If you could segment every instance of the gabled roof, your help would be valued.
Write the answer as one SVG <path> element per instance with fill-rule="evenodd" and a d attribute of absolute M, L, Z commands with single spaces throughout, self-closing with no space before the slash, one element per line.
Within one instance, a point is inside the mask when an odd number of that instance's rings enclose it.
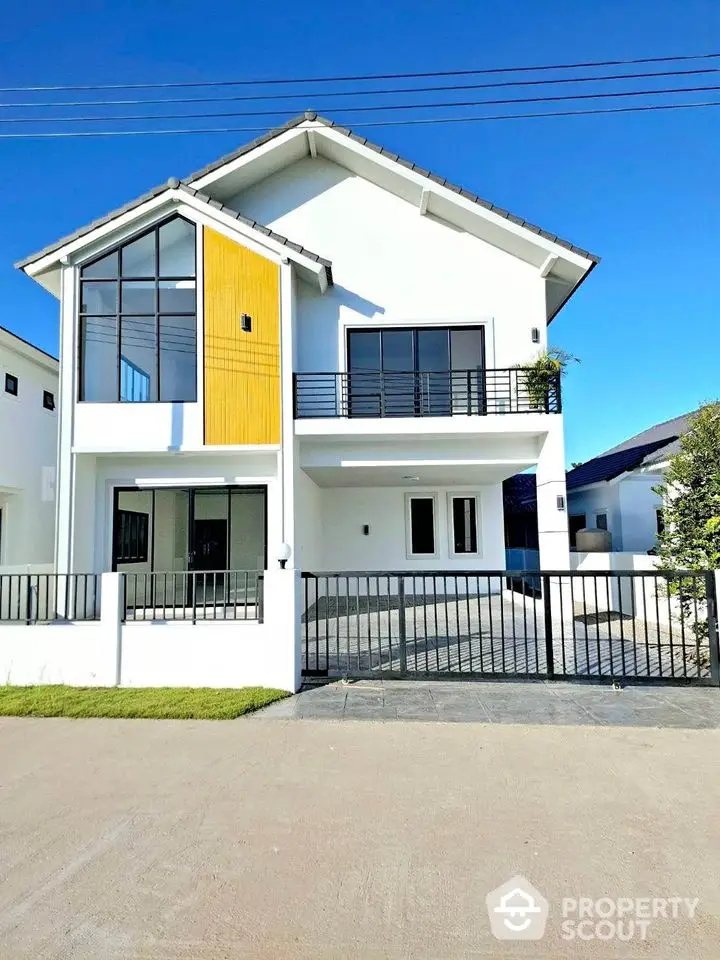
<path fill-rule="evenodd" d="M 57 372 L 59 362 L 57 358 L 38 347 L 29 341 L 19 336 L 3 326 L 0 326 L 0 344 L 33 360 L 36 360 L 45 366 L 53 369 Z"/>
<path fill-rule="evenodd" d="M 332 262 L 313 252 L 254 220 L 244 216 L 228 206 L 219 202 L 203 192 L 181 182 L 176 178 L 171 178 L 161 187 L 157 187 L 138 198 L 54 243 L 28 258 L 15 264 L 20 269 L 48 255 L 124 214 L 142 206 L 146 202 L 171 190 L 178 190 L 196 198 L 214 209 L 220 211 L 275 242 L 287 247 L 290 251 L 300 254 L 324 267 L 326 273 L 328 285 L 332 284 Z"/>
<path fill-rule="evenodd" d="M 694 414 L 690 413 L 653 426 L 568 472 L 566 480 L 568 490 L 600 482 L 612 480 L 623 473 L 645 466 L 651 466 L 664 461 L 679 450 L 679 437 L 689 429 L 689 419 Z"/>
<path fill-rule="evenodd" d="M 186 178 L 184 182 L 190 184 L 263 145 L 285 132 L 307 121 L 312 121 L 334 129 L 337 132 L 410 170 L 480 206 L 570 251 L 590 260 L 595 264 L 600 262 L 600 257 L 572 244 L 553 233 L 545 230 L 459 186 L 444 178 L 355 133 L 350 128 L 339 125 L 327 118 L 320 116 L 314 111 L 307 111 L 232 152 L 222 157 Z"/>
<path fill-rule="evenodd" d="M 202 190 L 202 200 L 280 243 L 290 250 L 298 252 L 324 266 L 328 272 L 328 283 L 332 282 L 330 262 L 258 223 L 242 216 L 209 195 L 202 181 L 217 172 L 254 152 L 298 127 L 298 136 L 314 128 L 319 136 L 324 127 L 355 145 L 352 149 L 364 148 L 366 157 L 375 154 L 406 177 L 421 178 L 421 183 L 425 180 L 452 195 L 455 205 L 465 203 L 485 211 L 484 217 L 499 218 L 513 225 L 507 229 L 519 231 L 525 241 L 537 244 L 536 238 L 542 238 L 545 244 L 543 258 L 548 252 L 547 242 L 558 246 L 558 256 L 548 256 L 547 275 L 554 269 L 552 263 L 557 262 L 563 250 L 568 251 L 570 257 L 582 258 L 573 260 L 569 277 L 558 278 L 567 286 L 548 319 L 553 317 L 599 261 L 599 257 L 511 213 L 378 145 L 327 118 L 319 117 L 314 111 L 308 111 L 194 173 L 181 182 L 174 179 L 150 191 L 120 208 L 20 261 L 15 265 L 33 275 L 47 268 L 48 258 L 62 250 L 66 245 L 77 241 L 99 228 L 136 209 L 169 189 L 192 189 L 198 197 L 197 186 Z"/>

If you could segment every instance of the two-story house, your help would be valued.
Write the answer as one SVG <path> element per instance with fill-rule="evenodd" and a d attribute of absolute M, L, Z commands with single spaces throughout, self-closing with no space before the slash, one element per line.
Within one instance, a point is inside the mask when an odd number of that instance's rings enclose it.
<path fill-rule="evenodd" d="M 58 360 L 5 328 L 0 326 L 0 570 L 20 569 L 53 563 L 55 511 L 55 466 L 57 455 L 57 430 Z"/>
<path fill-rule="evenodd" d="M 504 569 L 502 480 L 530 466 L 537 469 L 539 548 L 543 568 L 569 567 L 560 382 L 552 383 L 541 401 L 529 390 L 522 367 L 546 348 L 548 324 L 598 262 L 596 257 L 310 111 L 184 179 L 174 179 L 18 264 L 60 300 L 60 430 L 56 564 L 58 572 L 112 571 L 260 570 L 282 559 L 303 570 Z"/>

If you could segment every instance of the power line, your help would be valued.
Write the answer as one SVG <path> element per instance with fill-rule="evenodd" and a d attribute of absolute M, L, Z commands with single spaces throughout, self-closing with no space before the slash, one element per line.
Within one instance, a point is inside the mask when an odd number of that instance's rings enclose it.
<path fill-rule="evenodd" d="M 301 83 L 357 82 L 373 80 L 417 79 L 435 77 L 486 75 L 598 67 L 637 65 L 652 63 L 664 63 L 716 59 L 720 58 L 720 53 L 713 52 L 693 55 L 678 55 L 663 57 L 631 58 L 600 61 L 584 61 L 573 63 L 457 70 L 319 77 L 251 79 L 218 81 L 197 81 L 70 85 L 0 87 L 0 93 L 118 90 L 125 89 L 166 89 L 256 85 L 269 85 Z"/>
<path fill-rule="evenodd" d="M 329 107 L 329 111 L 368 112 L 488 106 L 558 102 L 582 100 L 707 92 L 720 90 L 719 85 L 704 85 L 706 86 L 664 88 L 653 90 L 619 91 L 518 98 L 509 98 L 474 101 L 443 101 L 430 103 L 382 104 L 347 106 L 336 105 Z M 0 124 L 28 123 L 51 123 L 126 122 L 189 119 L 214 119 L 244 117 L 286 116 L 287 110 L 236 111 L 162 114 L 149 115 L 144 114 L 108 116 L 56 117 L 0 117 Z"/>
<path fill-rule="evenodd" d="M 502 120 L 537 119 L 557 117 L 604 115 L 701 108 L 720 106 L 720 100 L 672 104 L 660 104 L 532 113 L 509 114 L 490 116 L 471 116 L 362 121 L 353 124 L 353 128 L 382 127 L 495 121 Z M 158 130 L 153 129 L 108 131 L 63 131 L 31 133 L 0 133 L 0 139 L 10 140 L 65 139 L 103 137 L 124 137 L 170 135 L 183 135 L 243 133 L 267 133 L 266 127 L 234 127 L 186 128 Z"/>
<path fill-rule="evenodd" d="M 402 93 L 420 93 L 501 88 L 524 86 L 567 85 L 589 82 L 600 82 L 630 79 L 645 79 L 678 76 L 693 76 L 720 73 L 720 67 L 708 67 L 688 70 L 662 71 L 576 77 L 549 78 L 525 80 L 499 81 L 475 84 L 456 84 L 376 89 L 369 90 L 319 91 L 296 93 L 237 95 L 217 97 L 184 97 L 144 98 L 107 100 L 27 101 L 0 104 L 0 108 L 46 108 L 104 106 L 133 106 L 169 104 L 214 103 L 251 101 L 292 100 L 303 98 L 323 98 L 336 96 L 347 97 L 392 95 Z"/>

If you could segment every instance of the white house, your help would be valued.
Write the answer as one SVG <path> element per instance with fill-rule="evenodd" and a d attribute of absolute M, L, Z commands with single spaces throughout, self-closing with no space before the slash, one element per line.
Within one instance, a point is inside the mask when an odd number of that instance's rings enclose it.
<path fill-rule="evenodd" d="M 52 563 L 54 547 L 55 505 L 55 466 L 57 455 L 57 438 L 58 360 L 4 328 L 0 327 L 0 469 L 0 568 Z"/>
<path fill-rule="evenodd" d="M 662 522 L 662 499 L 654 490 L 662 481 L 668 458 L 679 450 L 679 437 L 688 430 L 690 413 L 653 426 L 568 472 L 567 484 L 570 543 L 574 548 L 576 532 L 583 528 L 608 530 L 611 536 L 611 547 L 614 552 L 646 553 L 654 548 Z"/>
<path fill-rule="evenodd" d="M 569 567 L 560 380 L 553 380 L 540 398 L 530 390 L 523 370 L 547 345 L 547 326 L 599 259 L 310 111 L 187 178 L 167 183 L 18 264 L 61 301 L 60 430 L 56 567 L 59 573 L 125 571 L 136 608 L 146 601 L 147 572 L 175 574 L 161 589 L 164 604 L 196 604 L 187 591 L 187 572 L 217 571 L 227 599 L 226 571 L 277 570 L 277 560 L 304 571 L 504 569 L 502 480 L 533 465 L 537 468 L 540 559 L 546 570 Z"/>

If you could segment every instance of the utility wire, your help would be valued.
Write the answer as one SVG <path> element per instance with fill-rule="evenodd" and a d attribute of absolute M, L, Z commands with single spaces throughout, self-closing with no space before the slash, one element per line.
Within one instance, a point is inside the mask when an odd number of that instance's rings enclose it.
<path fill-rule="evenodd" d="M 703 54 L 623 59 L 542 65 L 456 70 L 379 74 L 365 74 L 344 76 L 254 79 L 215 81 L 197 81 L 103 84 L 31 86 L 1 87 L 0 93 L 33 92 L 87 91 L 134 89 L 160 89 L 309 83 L 356 82 L 375 80 L 415 79 L 435 77 L 486 75 L 598 67 L 618 66 L 703 60 L 720 58 L 720 53 L 712 52 Z"/>
<path fill-rule="evenodd" d="M 472 116 L 377 120 L 353 123 L 353 128 L 380 127 L 498 121 L 503 120 L 536 119 L 559 117 L 633 113 L 702 108 L 720 106 L 720 100 L 672 104 L 660 104 L 561 111 L 509 114 L 490 116 Z M 77 138 L 154 136 L 161 135 L 193 135 L 215 133 L 266 133 L 267 127 L 226 127 L 126 130 L 60 131 L 32 133 L 0 133 L 0 140 L 68 139 Z"/>
<path fill-rule="evenodd" d="M 524 86 L 569 85 L 590 82 L 600 82 L 633 79 L 644 79 L 680 76 L 693 76 L 720 73 L 720 67 L 708 67 L 696 69 L 586 76 L 504 81 L 474 84 L 456 84 L 341 91 L 318 91 L 295 93 L 239 95 L 208 97 L 177 97 L 104 100 L 31 101 L 0 103 L 0 108 L 48 108 L 102 106 L 134 106 L 168 104 L 215 103 L 248 101 L 295 100 L 301 98 L 315 98 L 395 95 L 402 93 L 420 93 L 501 88 Z"/>
<path fill-rule="evenodd" d="M 353 106 L 335 105 L 327 109 L 331 111 L 368 112 L 487 106 L 558 102 L 597 99 L 709 92 L 720 90 L 718 84 L 704 86 L 665 88 L 653 90 L 617 91 L 535 97 L 509 98 L 474 101 L 443 101 L 430 103 L 380 104 Z M 187 119 L 212 119 L 245 117 L 286 116 L 288 110 L 262 110 L 258 111 L 242 111 L 160 114 L 144 114 L 109 116 L 53 117 L 0 117 L 0 124 L 28 123 L 72 123 L 149 121 Z"/>

